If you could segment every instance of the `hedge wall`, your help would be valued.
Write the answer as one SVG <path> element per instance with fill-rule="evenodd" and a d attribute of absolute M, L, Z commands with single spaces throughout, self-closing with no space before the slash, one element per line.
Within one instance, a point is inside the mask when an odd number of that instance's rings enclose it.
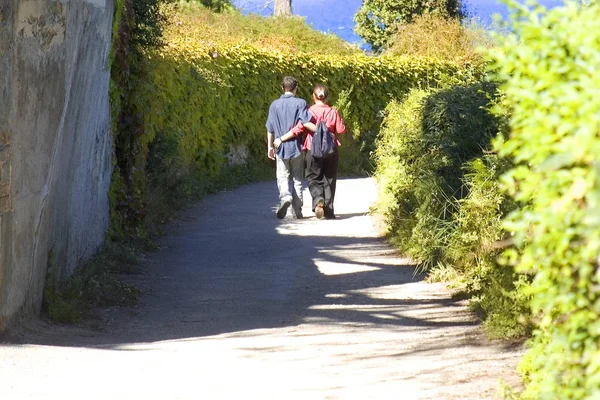
<path fill-rule="evenodd" d="M 324 82 L 330 86 L 332 93 L 332 102 L 337 104 L 351 123 L 353 138 L 365 143 L 377 132 L 380 121 L 380 113 L 392 98 L 401 98 L 411 87 L 438 87 L 447 83 L 462 70 L 454 64 L 425 60 L 390 58 L 375 59 L 364 55 L 347 57 L 273 53 L 247 47 L 231 48 L 193 48 L 187 40 L 165 51 L 152 56 L 150 78 L 145 92 L 140 96 L 149 102 L 146 115 L 148 138 L 161 134 L 181 134 L 183 153 L 187 162 L 194 160 L 212 173 L 223 166 L 223 158 L 231 145 L 246 145 L 255 159 L 263 159 L 266 115 L 270 102 L 280 96 L 281 78 L 285 75 L 294 75 L 300 81 L 299 96 L 308 99 L 315 83 Z M 342 164 L 347 172 L 358 173 L 367 171 L 368 152 L 362 163 Z"/>
<path fill-rule="evenodd" d="M 404 252 L 420 263 L 421 268 L 429 269 L 431 279 L 456 279 L 472 300 L 471 305 L 484 316 L 488 332 L 494 337 L 523 337 L 527 332 L 528 326 L 521 323 L 521 317 L 527 315 L 528 297 L 521 289 L 528 286 L 528 276 L 516 273 L 512 267 L 499 265 L 497 259 L 507 238 L 502 226 L 502 218 L 516 207 L 501 190 L 498 176 L 511 165 L 508 161 L 499 159 L 491 152 L 492 140 L 498 132 L 505 130 L 505 117 L 493 115 L 489 108 L 499 99 L 496 85 L 487 82 L 439 90 L 413 90 L 403 102 L 393 102 L 388 106 L 382 128 L 377 140 L 376 161 L 377 165 L 376 174 L 381 192 L 377 210 L 384 216 L 390 239 Z"/>
<path fill-rule="evenodd" d="M 435 265 L 446 258 L 445 253 L 450 232 L 453 228 L 453 217 L 457 209 L 457 200 L 463 198 L 467 193 L 463 184 L 464 166 L 475 158 L 480 157 L 498 131 L 496 120 L 487 109 L 490 99 L 495 93 L 495 87 L 487 82 L 465 86 L 457 86 L 439 91 L 415 90 L 403 103 L 393 102 L 388 106 L 384 123 L 377 142 L 376 158 L 377 166 L 376 174 L 382 190 L 379 209 L 385 217 L 389 228 L 390 236 L 402 250 L 426 267 Z"/>

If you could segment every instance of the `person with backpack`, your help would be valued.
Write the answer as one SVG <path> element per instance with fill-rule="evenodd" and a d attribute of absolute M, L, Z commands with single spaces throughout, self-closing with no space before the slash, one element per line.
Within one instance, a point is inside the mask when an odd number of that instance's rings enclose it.
<path fill-rule="evenodd" d="M 314 103 L 309 110 L 313 117 L 312 122 L 316 124 L 316 129 L 314 133 L 309 131 L 306 132 L 303 149 L 306 150 L 306 177 L 308 181 L 308 187 L 312 197 L 312 207 L 317 218 L 335 219 L 334 206 L 339 158 L 338 147 L 341 145 L 336 135 L 345 133 L 346 128 L 343 120 L 337 110 L 326 104 L 330 93 L 326 85 L 318 84 L 314 87 L 313 94 Z"/>
<path fill-rule="evenodd" d="M 305 128 L 312 131 L 316 130 L 316 126 L 311 122 L 312 117 L 308 110 L 308 106 L 305 100 L 296 97 L 297 79 L 286 75 L 282 82 L 283 95 L 271 104 L 266 124 L 267 132 L 267 154 L 269 159 L 276 160 L 276 175 L 280 201 L 276 215 L 280 220 L 285 217 L 290 204 L 297 219 L 301 219 L 303 202 L 302 185 L 304 174 L 304 160 L 302 134 Z"/>

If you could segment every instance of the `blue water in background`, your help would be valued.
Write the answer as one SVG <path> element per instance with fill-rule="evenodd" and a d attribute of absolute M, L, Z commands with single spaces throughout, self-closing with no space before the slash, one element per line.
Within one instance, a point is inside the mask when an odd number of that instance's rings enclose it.
<path fill-rule="evenodd" d="M 307 22 L 319 31 L 333 33 L 351 43 L 362 44 L 360 37 L 354 33 L 354 16 L 362 4 L 362 0 L 292 0 L 293 14 L 305 17 Z M 501 18 L 506 18 L 508 10 L 504 4 L 496 0 L 467 0 L 467 9 L 477 23 L 485 27 L 492 25 L 494 14 L 498 14 Z M 234 4 L 245 13 L 258 13 L 264 15 L 272 15 L 273 11 L 272 2 L 265 0 L 234 0 Z M 550 7 L 561 4 L 563 1 L 553 0 L 540 0 L 540 4 Z"/>

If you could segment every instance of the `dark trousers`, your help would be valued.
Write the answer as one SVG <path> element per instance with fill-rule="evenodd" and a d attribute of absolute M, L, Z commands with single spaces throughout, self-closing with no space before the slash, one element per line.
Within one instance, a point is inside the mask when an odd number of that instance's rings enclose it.
<path fill-rule="evenodd" d="M 334 218 L 334 201 L 336 189 L 337 175 L 339 160 L 339 154 L 337 150 L 334 154 L 324 159 L 314 159 L 309 151 L 306 155 L 306 177 L 308 181 L 308 186 L 312 199 L 312 209 L 314 210 L 320 199 L 324 200 L 325 218 Z"/>

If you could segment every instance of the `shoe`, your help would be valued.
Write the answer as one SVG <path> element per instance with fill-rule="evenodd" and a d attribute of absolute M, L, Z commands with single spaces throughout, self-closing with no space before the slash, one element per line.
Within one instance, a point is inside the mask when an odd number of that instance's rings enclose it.
<path fill-rule="evenodd" d="M 324 216 L 324 201 L 323 199 L 319 199 L 316 206 L 315 207 L 314 211 L 315 215 L 318 219 L 322 219 Z"/>
<path fill-rule="evenodd" d="M 282 201 L 278 209 L 277 214 L 276 214 L 278 219 L 284 219 L 287 213 L 287 210 L 291 204 L 291 201 L 289 200 L 286 200 Z"/>
<path fill-rule="evenodd" d="M 295 210 L 294 213 L 294 218 L 297 219 L 303 219 L 303 215 L 301 210 Z"/>
<path fill-rule="evenodd" d="M 329 220 L 333 220 L 337 218 L 336 217 L 332 209 L 330 208 L 326 208 L 325 207 L 324 212 L 325 219 Z"/>

